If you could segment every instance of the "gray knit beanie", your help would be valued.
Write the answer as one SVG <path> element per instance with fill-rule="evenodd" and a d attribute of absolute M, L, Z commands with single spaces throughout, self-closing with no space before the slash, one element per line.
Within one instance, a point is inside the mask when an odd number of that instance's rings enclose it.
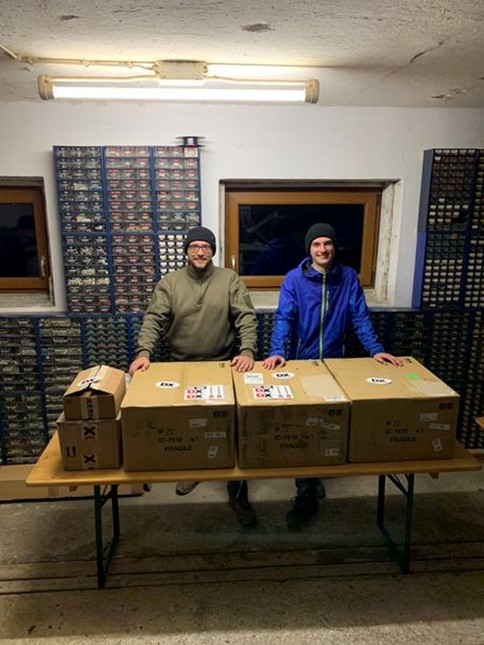
<path fill-rule="evenodd" d="M 326 223 L 316 223 L 311 226 L 308 230 L 305 237 L 305 248 L 309 255 L 310 251 L 310 248 L 313 240 L 319 237 L 325 237 L 330 238 L 333 242 L 336 247 L 337 243 L 337 236 L 336 232 L 332 226 Z"/>
<path fill-rule="evenodd" d="M 188 231 L 184 242 L 183 249 L 185 254 L 187 253 L 187 249 L 189 244 L 196 241 L 200 241 L 208 243 L 212 248 L 214 255 L 216 251 L 216 239 L 214 233 L 209 229 L 205 227 L 200 226 L 192 228 Z"/>

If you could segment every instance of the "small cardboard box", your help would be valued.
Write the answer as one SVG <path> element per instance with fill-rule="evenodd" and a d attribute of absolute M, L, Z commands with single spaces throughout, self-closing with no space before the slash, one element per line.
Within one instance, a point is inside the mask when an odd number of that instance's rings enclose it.
<path fill-rule="evenodd" d="M 120 413 L 116 419 L 88 420 L 79 420 L 69 421 L 65 419 L 65 415 L 61 414 L 57 421 L 57 425 L 63 466 L 65 470 L 90 470 L 120 468 L 121 464 L 121 428 Z"/>
<path fill-rule="evenodd" d="M 247 373 L 232 372 L 236 394 L 238 463 L 241 468 L 329 465 L 345 463 L 350 401 L 320 360 L 296 360 L 288 362 L 284 368 L 271 371 L 263 369 L 261 362 L 256 362 L 252 371 Z"/>
<path fill-rule="evenodd" d="M 146 372 L 137 371 L 134 375 L 121 407 L 124 466 L 125 471 L 141 471 L 232 468 L 235 464 L 234 427 L 234 400 L 231 370 L 228 362 L 174 362 L 170 363 L 152 363 Z"/>
<path fill-rule="evenodd" d="M 412 357 L 404 357 L 404 367 L 396 367 L 389 364 L 381 365 L 372 358 L 340 359 L 328 359 L 324 361 L 351 400 L 351 411 L 348 456 L 350 463 L 451 458 L 454 452 L 459 400 L 459 395 Z"/>
<path fill-rule="evenodd" d="M 82 371 L 78 374 L 64 394 L 63 400 L 65 419 L 70 420 L 86 419 L 90 420 L 116 418 L 118 414 L 121 402 L 126 392 L 126 386 L 125 373 L 121 370 L 103 365 L 92 367 Z"/>

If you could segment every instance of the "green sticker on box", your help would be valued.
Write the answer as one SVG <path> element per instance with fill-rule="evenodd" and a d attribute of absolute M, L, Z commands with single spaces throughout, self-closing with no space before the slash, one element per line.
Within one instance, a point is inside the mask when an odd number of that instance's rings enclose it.
<path fill-rule="evenodd" d="M 406 378 L 410 380 L 416 380 L 420 378 L 418 374 L 416 373 L 410 373 L 406 375 Z"/>

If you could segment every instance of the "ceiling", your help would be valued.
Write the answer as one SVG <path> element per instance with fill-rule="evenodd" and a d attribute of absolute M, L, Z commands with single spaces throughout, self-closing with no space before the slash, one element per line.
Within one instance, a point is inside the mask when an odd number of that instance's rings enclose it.
<path fill-rule="evenodd" d="M 39 101 L 36 78 L 40 74 L 67 75 L 92 74 L 83 66 L 40 63 L 31 64 L 31 59 L 57 59 L 126 61 L 193 60 L 215 63 L 286 65 L 292 78 L 318 78 L 321 84 L 319 106 L 484 107 L 484 0 L 289 0 L 23 0 L 0 0 L 0 101 L 24 100 Z"/>

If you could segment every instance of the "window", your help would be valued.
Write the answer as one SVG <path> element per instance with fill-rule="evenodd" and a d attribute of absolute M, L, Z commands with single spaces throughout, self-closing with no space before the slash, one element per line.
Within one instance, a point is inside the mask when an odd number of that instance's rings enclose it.
<path fill-rule="evenodd" d="M 0 291 L 48 291 L 49 274 L 48 253 L 43 190 L 41 186 L 9 186 L 1 185 L 0 190 Z"/>
<path fill-rule="evenodd" d="M 225 265 L 236 270 L 250 289 L 271 289 L 279 287 L 285 274 L 294 267 L 307 255 L 304 245 L 304 239 L 307 229 L 316 222 L 327 222 L 334 227 L 338 235 L 337 257 L 343 263 L 353 267 L 358 272 L 362 286 L 371 287 L 374 283 L 379 225 L 380 188 L 359 188 L 303 190 L 295 189 L 273 190 L 255 189 L 249 190 L 233 189 L 227 184 L 226 191 L 225 235 Z"/>

